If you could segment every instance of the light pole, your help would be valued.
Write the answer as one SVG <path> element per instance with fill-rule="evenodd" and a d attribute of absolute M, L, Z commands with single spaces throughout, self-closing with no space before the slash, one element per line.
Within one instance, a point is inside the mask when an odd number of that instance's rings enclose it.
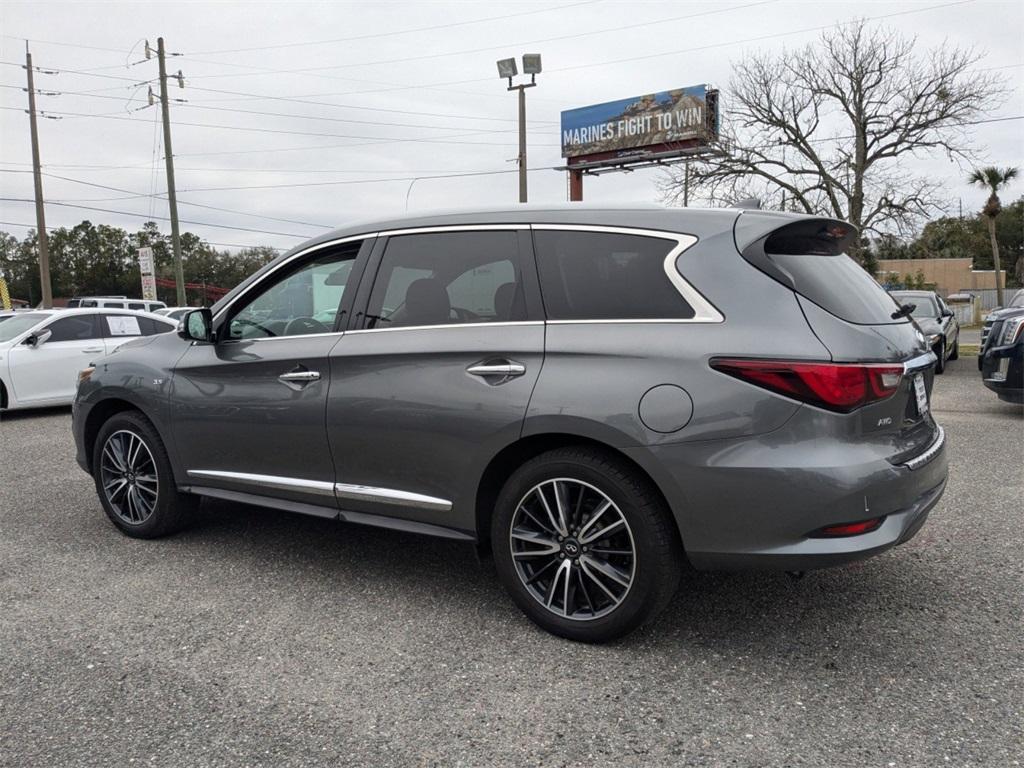
<path fill-rule="evenodd" d="M 526 138 L 526 112 L 525 89 L 536 85 L 535 78 L 541 71 L 541 54 L 524 54 L 522 57 L 523 73 L 531 76 L 530 82 L 517 85 L 513 85 L 512 78 L 518 74 L 517 64 L 515 58 L 510 58 L 497 61 L 497 66 L 500 78 L 508 80 L 508 91 L 518 90 L 518 112 L 519 146 L 518 162 L 519 174 L 519 203 L 527 203 L 527 161 Z"/>

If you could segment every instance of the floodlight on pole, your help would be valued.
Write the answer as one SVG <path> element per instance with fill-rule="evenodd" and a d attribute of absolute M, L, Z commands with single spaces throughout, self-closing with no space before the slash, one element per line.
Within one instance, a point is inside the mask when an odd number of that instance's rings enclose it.
<path fill-rule="evenodd" d="M 530 82 L 517 85 L 513 85 L 513 79 L 518 73 L 517 63 L 515 58 L 502 59 L 497 61 L 499 77 L 508 80 L 508 90 L 518 90 L 519 122 L 519 153 L 518 157 L 519 177 L 519 201 L 523 203 L 527 202 L 527 169 L 525 89 L 536 85 L 535 78 L 541 71 L 541 54 L 525 54 L 522 56 L 523 74 L 530 74 Z"/>

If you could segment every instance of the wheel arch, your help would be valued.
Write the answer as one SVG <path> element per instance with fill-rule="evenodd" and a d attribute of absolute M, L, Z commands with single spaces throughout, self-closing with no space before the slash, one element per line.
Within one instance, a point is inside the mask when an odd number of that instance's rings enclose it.
<path fill-rule="evenodd" d="M 151 417 L 136 403 L 116 397 L 111 397 L 98 402 L 89 409 L 83 428 L 83 445 L 90 473 L 93 471 L 93 455 L 96 439 L 104 423 L 117 414 L 129 411 L 137 412 L 145 418 L 153 427 L 162 440 L 165 439 Z"/>
<path fill-rule="evenodd" d="M 0 409 L 6 409 L 8 406 L 8 394 L 6 386 L 2 378 L 0 378 Z"/>
<path fill-rule="evenodd" d="M 475 527 L 478 549 L 485 554 L 490 550 L 490 526 L 496 500 L 508 477 L 520 466 L 531 459 L 545 452 L 563 447 L 576 446 L 592 448 L 613 456 L 635 471 L 650 484 L 653 491 L 657 493 L 669 514 L 678 535 L 678 527 L 663 489 L 651 474 L 629 455 L 609 444 L 594 438 L 563 432 L 548 432 L 525 436 L 508 445 L 492 457 L 480 476 L 475 499 Z"/>

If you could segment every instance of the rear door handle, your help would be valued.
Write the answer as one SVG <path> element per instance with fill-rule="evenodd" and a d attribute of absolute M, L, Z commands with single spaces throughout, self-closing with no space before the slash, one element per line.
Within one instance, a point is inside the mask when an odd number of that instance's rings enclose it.
<path fill-rule="evenodd" d="M 94 348 L 85 348 L 80 351 L 85 354 L 90 354 L 101 353 L 105 350 L 101 347 Z"/>
<path fill-rule="evenodd" d="M 500 377 L 507 378 L 520 376 L 526 374 L 526 366 L 515 361 L 504 360 L 496 361 L 472 365 L 466 369 L 468 374 L 484 377 Z"/>

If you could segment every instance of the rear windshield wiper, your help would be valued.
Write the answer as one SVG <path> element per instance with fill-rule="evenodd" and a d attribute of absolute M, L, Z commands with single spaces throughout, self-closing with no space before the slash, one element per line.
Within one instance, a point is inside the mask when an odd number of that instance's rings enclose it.
<path fill-rule="evenodd" d="M 916 304 L 901 304 L 897 310 L 891 314 L 891 319 L 896 320 L 901 318 L 910 316 L 912 312 L 916 309 Z"/>

